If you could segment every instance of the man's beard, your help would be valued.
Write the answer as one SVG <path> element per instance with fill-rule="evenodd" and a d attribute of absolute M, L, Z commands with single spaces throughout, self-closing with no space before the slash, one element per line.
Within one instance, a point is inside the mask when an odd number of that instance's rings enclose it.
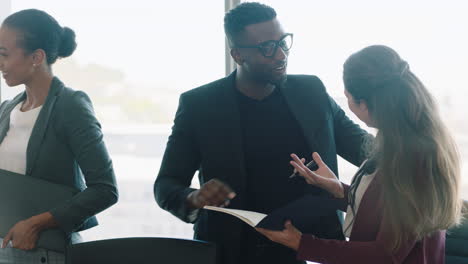
<path fill-rule="evenodd" d="M 279 87 L 279 86 L 283 86 L 286 82 L 287 80 L 287 76 L 286 74 L 282 76 L 281 77 L 281 78 L 275 80 L 271 79 L 267 81 L 268 83 Z"/>

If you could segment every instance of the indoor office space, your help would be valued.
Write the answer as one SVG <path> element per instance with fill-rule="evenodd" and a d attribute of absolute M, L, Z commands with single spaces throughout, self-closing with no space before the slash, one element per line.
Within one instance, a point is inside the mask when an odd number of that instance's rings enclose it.
<path fill-rule="evenodd" d="M 468 199 L 468 120 L 466 111 L 468 55 L 468 4 L 465 0 L 357 1 L 260 0 L 251 5 L 242 0 L 116 1 L 0 0 L 0 99 L 0 174 L 1 222 L 14 221 L 0 226 L 0 263 L 229 263 L 391 263 L 468 263 L 468 222 L 463 221 Z M 207 206 L 264 213 L 249 225 L 265 228 L 255 229 L 233 215 L 237 211 L 217 212 L 202 207 Z M 50 16 L 58 22 L 60 39 L 47 36 L 40 23 L 51 23 Z M 50 198 L 53 205 L 44 210 L 34 205 L 55 191 L 68 198 Z M 11 219 L 23 204 L 35 212 L 15 221 Z M 266 215 L 276 216 L 275 225 L 256 225 Z M 49 17 L 35 24 L 43 13 L 20 13 L 29 9 L 43 10 Z M 64 36 L 69 36 L 68 51 L 60 51 Z M 312 220 L 317 224 L 313 229 L 301 228 Z M 332 235 L 321 230 L 339 226 Z M 46 87 L 38 93 L 30 84 Z M 299 200 L 311 206 L 299 209 Z M 16 254 L 28 259 L 15 262 Z M 383 233 L 391 237 L 388 248 Z M 43 234 L 55 241 L 52 247 Z M 387 223 L 390 232 L 381 231 Z"/>

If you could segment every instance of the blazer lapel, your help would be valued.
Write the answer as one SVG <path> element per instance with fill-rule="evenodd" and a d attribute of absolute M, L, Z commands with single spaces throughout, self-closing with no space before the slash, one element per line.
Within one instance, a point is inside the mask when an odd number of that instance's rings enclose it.
<path fill-rule="evenodd" d="M 324 115 L 322 113 L 321 104 L 311 93 L 303 92 L 311 89 L 308 87 L 300 87 L 300 85 L 306 85 L 306 83 L 296 83 L 289 80 L 286 83 L 280 87 L 282 93 L 293 115 L 296 119 L 303 130 L 304 135 L 312 150 L 317 150 L 319 143 L 314 139 L 317 132 L 323 124 Z"/>
<path fill-rule="evenodd" d="M 52 81 L 49 93 L 43 106 L 38 116 L 31 134 L 28 144 L 27 149 L 26 172 L 27 175 L 31 175 L 34 168 L 35 163 L 38 157 L 39 151 L 45 135 L 49 122 L 50 117 L 53 111 L 57 97 L 63 89 L 63 83 L 54 77 Z"/>
<path fill-rule="evenodd" d="M 26 93 L 22 92 L 13 99 L 10 102 L 6 103 L 5 107 L 1 110 L 0 115 L 0 145 L 4 139 L 9 129 L 11 112 L 15 107 L 17 105 L 23 101 L 24 101 L 26 97 Z"/>
<path fill-rule="evenodd" d="M 223 175 L 217 175 L 222 180 L 226 180 L 237 193 L 245 191 L 246 178 L 245 161 L 243 152 L 242 131 L 240 117 L 240 113 L 238 105 L 235 84 L 236 71 L 234 71 L 220 85 L 216 91 L 215 100 L 211 116 L 215 118 L 210 122 L 215 123 L 214 131 L 208 133 L 214 137 L 218 137 L 215 142 L 223 142 L 212 147 L 217 148 L 216 152 L 219 153 L 219 162 L 230 172 Z"/>

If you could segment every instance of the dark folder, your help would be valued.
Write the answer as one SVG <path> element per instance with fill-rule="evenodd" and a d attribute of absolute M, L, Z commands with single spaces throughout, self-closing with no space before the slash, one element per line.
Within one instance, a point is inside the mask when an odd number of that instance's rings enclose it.
<path fill-rule="evenodd" d="M 312 234 L 321 238 L 338 239 L 344 240 L 341 224 L 337 210 L 342 207 L 344 200 L 321 196 L 311 195 L 306 195 L 276 210 L 267 215 L 262 213 L 251 211 L 211 206 L 204 206 L 204 209 L 228 214 L 238 218 L 253 227 L 257 227 L 279 231 L 284 229 L 284 224 L 286 220 L 291 220 L 293 225 L 299 229 L 303 233 Z"/>
<path fill-rule="evenodd" d="M 291 220 L 292 224 L 303 233 L 313 234 L 323 238 L 344 239 L 342 230 L 341 229 L 341 223 L 338 218 L 337 211 L 343 202 L 342 199 L 337 199 L 328 197 L 311 195 L 306 195 L 301 198 L 273 211 L 260 221 L 256 226 L 267 229 L 280 231 L 284 229 L 284 224 L 286 220 Z"/>
<path fill-rule="evenodd" d="M 0 236 L 5 237 L 8 232 L 17 222 L 42 213 L 49 211 L 55 207 L 62 205 L 64 202 L 72 198 L 79 190 L 70 187 L 31 177 L 3 170 L 0 170 Z M 41 232 L 36 245 L 38 247 L 60 252 L 64 252 L 69 240 L 69 234 L 67 234 L 59 228 L 52 228 Z"/>

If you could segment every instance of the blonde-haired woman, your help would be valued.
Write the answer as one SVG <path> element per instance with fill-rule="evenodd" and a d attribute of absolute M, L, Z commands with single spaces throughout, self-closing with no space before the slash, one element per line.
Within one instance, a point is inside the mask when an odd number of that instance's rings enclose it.
<path fill-rule="evenodd" d="M 445 230 L 459 222 L 461 210 L 461 201 L 459 197 L 460 173 L 459 157 L 454 143 L 442 121 L 433 98 L 419 79 L 411 72 L 407 63 L 391 48 L 384 46 L 370 46 L 354 54 L 345 62 L 343 78 L 349 107 L 357 116 L 369 126 L 378 129 L 368 160 L 363 164 L 354 177 L 350 186 L 340 182 L 329 168 L 323 162 L 317 153 L 312 154 L 319 167 L 318 171 L 310 171 L 297 156 L 293 154 L 291 163 L 308 182 L 324 189 L 343 201 L 342 210 L 348 209 L 343 230 L 350 241 L 324 240 L 311 235 L 301 234 L 288 220 L 283 231 L 279 232 L 261 229 L 257 229 L 272 240 L 290 247 L 298 251 L 298 258 L 323 263 L 444 263 L 445 245 Z"/>

